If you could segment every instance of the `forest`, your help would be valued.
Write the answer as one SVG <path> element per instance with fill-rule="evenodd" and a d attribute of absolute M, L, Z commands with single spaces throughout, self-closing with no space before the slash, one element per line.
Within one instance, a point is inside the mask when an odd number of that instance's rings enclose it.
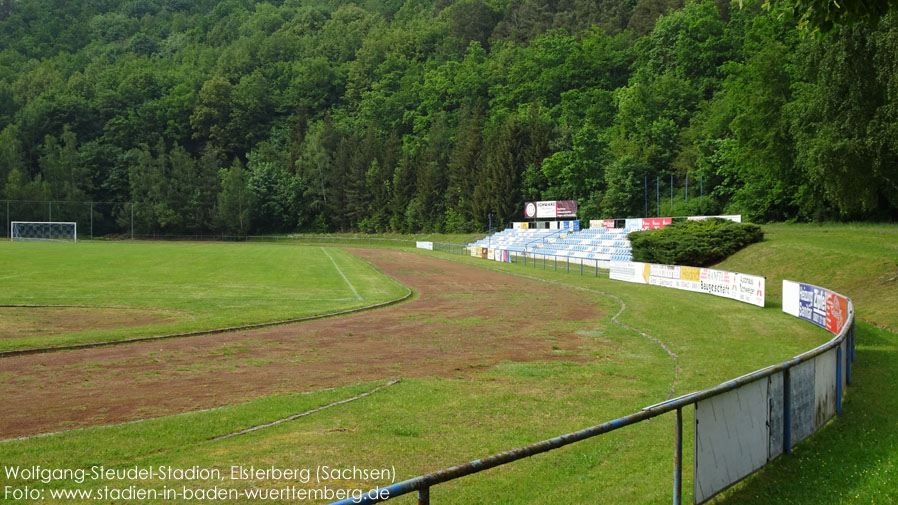
<path fill-rule="evenodd" d="M 894 8 L 866 22 L 838 24 L 819 32 L 799 29 L 808 17 L 750 0 L 731 4 L 722 0 L 275 0 L 0 0 L 0 201 L 133 202 L 137 231 L 157 234 L 331 232 L 473 232 L 523 219 L 523 201 L 578 199 L 581 219 L 740 213 L 746 221 L 895 221 L 898 214 L 898 13 Z"/>

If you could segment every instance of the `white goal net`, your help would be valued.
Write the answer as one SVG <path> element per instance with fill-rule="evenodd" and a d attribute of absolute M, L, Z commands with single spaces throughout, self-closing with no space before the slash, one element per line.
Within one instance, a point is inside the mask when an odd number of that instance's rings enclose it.
<path fill-rule="evenodd" d="M 77 242 L 77 224 L 74 222 L 30 222 L 12 221 L 10 231 L 10 241 L 46 241 L 69 242 Z"/>

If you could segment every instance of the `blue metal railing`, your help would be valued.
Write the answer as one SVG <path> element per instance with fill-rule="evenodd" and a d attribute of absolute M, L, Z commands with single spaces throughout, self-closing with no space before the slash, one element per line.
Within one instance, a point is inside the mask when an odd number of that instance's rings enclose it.
<path fill-rule="evenodd" d="M 846 383 L 850 385 L 851 363 L 854 359 L 855 340 L 854 335 L 854 310 L 851 300 L 847 299 L 850 317 L 838 335 L 826 343 L 781 363 L 772 365 L 709 388 L 646 407 L 635 413 L 598 425 L 445 469 L 410 479 L 382 488 L 370 491 L 361 499 L 351 498 L 336 502 L 330 505 L 352 505 L 377 503 L 417 491 L 419 505 L 430 505 L 429 490 L 433 486 L 571 444 L 650 419 L 671 411 L 676 411 L 676 429 L 674 454 L 673 505 L 680 505 L 682 492 L 682 449 L 683 433 L 682 408 L 781 372 L 783 373 L 783 453 L 789 453 L 791 448 L 791 391 L 789 372 L 791 368 L 810 360 L 832 349 L 837 348 L 836 367 L 836 413 L 841 414 L 841 343 L 847 341 L 845 369 Z"/>

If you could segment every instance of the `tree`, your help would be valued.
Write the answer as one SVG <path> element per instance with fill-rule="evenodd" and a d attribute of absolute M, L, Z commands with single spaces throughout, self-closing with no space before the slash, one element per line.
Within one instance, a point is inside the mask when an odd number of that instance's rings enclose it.
<path fill-rule="evenodd" d="M 15 169 L 20 174 L 24 173 L 26 169 L 24 155 L 21 142 L 18 138 L 18 128 L 14 125 L 7 125 L 0 133 L 0 189 L 2 189 L 2 184 L 6 183 L 10 173 Z"/>
<path fill-rule="evenodd" d="M 250 231 L 251 219 L 255 203 L 253 193 L 248 186 L 248 178 L 242 163 L 239 158 L 234 158 L 231 167 L 220 171 L 221 191 L 218 196 L 217 222 L 219 227 L 222 231 L 244 235 Z"/>
<path fill-rule="evenodd" d="M 764 5 L 769 9 L 786 14 L 797 20 L 798 29 L 815 33 L 826 33 L 830 32 L 839 25 L 848 26 L 859 23 L 865 23 L 872 26 L 881 18 L 885 16 L 895 4 L 889 0 L 828 0 L 768 0 Z"/>

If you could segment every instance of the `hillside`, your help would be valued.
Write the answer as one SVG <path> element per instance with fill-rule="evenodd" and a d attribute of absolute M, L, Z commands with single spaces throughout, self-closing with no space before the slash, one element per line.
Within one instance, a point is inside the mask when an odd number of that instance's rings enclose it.
<path fill-rule="evenodd" d="M 898 21 L 894 11 L 875 23 L 838 27 L 826 37 L 800 37 L 794 18 L 762 9 L 759 1 L 742 3 L 654 0 L 592 2 L 520 0 L 297 1 L 101 0 L 82 5 L 59 0 L 0 2 L 0 200 L 134 202 L 137 233 L 256 233 L 327 230 L 469 232 L 517 218 L 524 200 L 578 199 L 582 218 L 725 213 L 741 213 L 750 221 L 898 218 L 898 189 L 894 58 Z M 57 218 L 88 221 L 88 207 L 11 204 L 11 214 L 20 220 Z M 121 233 L 130 216 L 122 206 L 104 205 L 92 209 L 102 233 Z"/>

